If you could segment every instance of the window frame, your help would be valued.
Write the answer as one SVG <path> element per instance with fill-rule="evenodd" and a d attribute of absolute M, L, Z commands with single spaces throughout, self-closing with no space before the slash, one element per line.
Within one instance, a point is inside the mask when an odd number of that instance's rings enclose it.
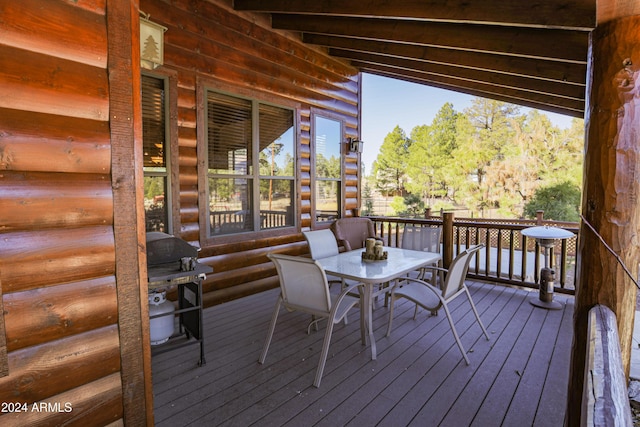
<path fill-rule="evenodd" d="M 311 164 L 311 193 L 312 225 L 313 229 L 329 227 L 335 220 L 317 221 L 317 202 L 316 198 L 317 192 L 317 181 L 339 181 L 339 190 L 340 194 L 338 200 L 338 218 L 345 218 L 345 162 L 346 148 L 344 143 L 346 134 L 346 124 L 344 119 L 339 115 L 323 110 L 312 108 L 310 117 L 311 135 L 310 148 L 312 161 Z M 319 117 L 335 121 L 340 124 L 339 150 L 340 154 L 340 178 L 318 178 L 316 171 L 317 150 L 316 149 L 316 118 Z"/>
<path fill-rule="evenodd" d="M 200 229 L 200 239 L 203 244 L 221 244 L 289 234 L 300 231 L 300 181 L 299 176 L 300 104 L 286 99 L 273 96 L 262 96 L 262 93 L 204 79 L 198 79 L 197 86 L 197 121 L 198 125 L 197 142 L 198 170 L 199 206 L 209 207 L 209 180 L 210 176 L 208 170 L 208 94 L 212 92 L 247 100 L 252 103 L 252 144 L 251 148 L 252 164 L 252 173 L 247 175 L 234 174 L 218 175 L 217 178 L 241 178 L 250 177 L 253 184 L 250 199 L 253 206 L 252 216 L 253 220 L 253 230 L 227 234 L 211 235 L 210 209 L 199 209 Z M 286 109 L 292 111 L 293 127 L 293 153 L 294 169 L 293 176 L 287 178 L 293 182 L 294 194 L 291 195 L 291 201 L 293 225 L 266 229 L 260 229 L 260 180 L 272 178 L 268 175 L 260 175 L 259 160 L 259 104 Z M 281 180 L 285 177 L 275 177 Z"/>
<path fill-rule="evenodd" d="M 177 163 L 178 143 L 178 135 L 177 122 L 170 118 L 175 117 L 177 112 L 177 73 L 169 71 L 156 71 L 152 72 L 144 70 L 141 73 L 141 81 L 143 76 L 152 78 L 162 80 L 164 84 L 164 111 L 165 141 L 164 146 L 165 152 L 164 156 L 165 164 L 164 171 L 148 170 L 144 166 L 144 158 L 143 161 L 143 179 L 149 177 L 164 177 L 166 181 L 165 195 L 166 219 L 167 223 L 165 232 L 168 234 L 173 234 L 175 230 L 180 229 L 179 218 L 180 214 L 177 202 L 179 199 L 179 190 L 175 184 L 179 182 Z M 146 229 L 146 210 L 145 212 L 145 231 Z M 141 103 L 142 101 L 142 83 L 141 85 Z M 144 142 L 144 133 L 142 137 Z"/>

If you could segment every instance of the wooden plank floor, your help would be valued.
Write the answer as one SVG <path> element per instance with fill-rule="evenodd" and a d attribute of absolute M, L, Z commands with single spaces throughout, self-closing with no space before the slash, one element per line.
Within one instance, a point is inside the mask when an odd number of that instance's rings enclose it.
<path fill-rule="evenodd" d="M 556 294 L 555 299 L 563 304 L 563 310 L 547 310 L 533 307 L 528 301 L 535 293 L 471 281 L 468 286 L 491 339 L 485 339 L 464 298 L 454 301 L 452 314 L 471 363 L 466 365 L 456 345 L 443 312 L 434 317 L 423 311 L 413 320 L 413 307 L 406 301 L 398 301 L 391 337 L 385 337 L 389 311 L 379 302 L 374 312 L 374 324 L 378 353 L 377 361 L 372 361 L 370 347 L 361 345 L 357 310 L 352 312 L 348 325 L 336 324 L 321 385 L 318 389 L 312 386 L 325 328 L 306 336 L 309 316 L 282 311 L 265 365 L 257 363 L 277 295 L 277 289 L 206 309 L 204 314 L 206 365 L 197 368 L 198 345 L 153 356 L 153 375 L 155 419 L 157 426 L 250 426 L 343 426 L 468 426 L 561 426 L 564 418 L 572 335 L 573 297 Z"/>

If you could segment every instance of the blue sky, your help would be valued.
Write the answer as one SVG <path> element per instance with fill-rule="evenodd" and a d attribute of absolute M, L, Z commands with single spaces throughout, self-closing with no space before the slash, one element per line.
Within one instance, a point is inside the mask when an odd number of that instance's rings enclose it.
<path fill-rule="evenodd" d="M 371 173 L 371 166 L 378 154 L 379 148 L 387 134 L 391 132 L 397 124 L 409 135 L 414 126 L 430 124 L 442 105 L 450 101 L 456 111 L 462 111 L 471 105 L 472 96 L 452 91 L 448 91 L 394 79 L 386 78 L 368 74 L 363 74 L 362 105 L 362 127 L 361 138 L 364 142 L 362 157 L 366 174 Z M 562 129 L 569 128 L 571 123 L 572 117 L 542 111 L 554 124 Z M 529 109 L 522 107 L 521 112 L 526 113 Z"/>

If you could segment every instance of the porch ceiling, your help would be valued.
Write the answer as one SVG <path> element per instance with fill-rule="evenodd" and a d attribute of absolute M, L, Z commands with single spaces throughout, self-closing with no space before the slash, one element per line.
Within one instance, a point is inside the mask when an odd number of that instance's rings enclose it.
<path fill-rule="evenodd" d="M 347 60 L 360 71 L 399 79 L 577 117 L 584 116 L 589 32 L 597 26 L 596 3 L 616 3 L 609 0 L 542 0 L 531 2 L 516 0 L 488 0 L 472 2 L 459 0 L 377 0 L 346 2 L 333 0 L 306 2 L 283 0 L 234 0 L 235 10 L 270 14 L 273 29 L 298 32 L 304 42 L 327 48 L 330 55 Z"/>

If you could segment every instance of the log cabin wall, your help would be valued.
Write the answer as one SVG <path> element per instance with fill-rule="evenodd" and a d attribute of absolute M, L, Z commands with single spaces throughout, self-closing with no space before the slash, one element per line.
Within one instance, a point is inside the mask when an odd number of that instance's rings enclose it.
<path fill-rule="evenodd" d="M 141 0 L 140 8 L 151 20 L 167 28 L 165 35 L 164 65 L 155 70 L 155 74 L 169 76 L 169 93 L 175 92 L 177 100 L 170 115 L 177 124 L 172 170 L 177 179 L 172 233 L 201 246 L 200 261 L 213 267 L 215 273 L 209 274 L 203 286 L 205 305 L 210 305 L 277 286 L 275 270 L 265 255 L 270 251 L 298 254 L 308 252 L 300 229 L 315 228 L 313 194 L 314 190 L 312 127 L 313 114 L 318 114 L 343 121 L 343 138 L 359 137 L 359 114 L 360 76 L 355 69 L 321 51 L 302 45 L 295 36 L 271 31 L 265 17 L 254 14 L 234 12 L 229 1 L 155 0 Z M 209 238 L 206 233 L 206 223 L 209 219 L 206 198 L 206 168 L 203 146 L 206 138 L 202 86 L 227 93 L 294 108 L 297 123 L 296 226 L 278 231 L 236 234 Z M 354 153 L 348 153 L 343 143 L 342 215 L 351 216 L 358 208 L 359 156 Z"/>
<path fill-rule="evenodd" d="M 0 355 L 6 357 L 6 371 L 0 381 L 0 401 L 3 405 L 0 421 L 1 425 L 59 425 L 73 417 L 76 423 L 86 425 L 109 424 L 123 419 L 123 386 L 115 260 L 111 151 L 106 0 L 71 2 L 60 0 L 26 0 L 17 2 L 1 2 L 0 9 L 0 276 L 4 312 L 0 312 L 5 329 L 6 345 Z M 43 412 L 33 407 L 45 403 Z"/>
<path fill-rule="evenodd" d="M 147 312 L 135 295 L 145 292 L 135 278 L 147 272 L 137 259 L 124 263 L 117 261 L 134 255 L 140 232 L 130 217 L 134 207 L 124 212 L 120 203 L 135 175 L 143 169 L 140 157 L 125 158 L 138 145 L 136 132 L 126 128 L 128 120 L 138 121 L 135 88 L 140 88 L 140 73 L 130 49 L 136 47 L 137 0 L 26 0 L 0 3 L 0 294 L 0 402 L 17 404 L 45 403 L 50 410 L 0 414 L 1 425 L 56 425 L 72 419 L 81 426 L 124 422 L 133 426 L 152 421 L 148 356 L 148 324 L 139 317 Z M 360 78 L 356 70 L 318 50 L 303 46 L 294 36 L 270 31 L 261 16 L 233 12 L 228 2 L 144 0 L 139 8 L 167 27 L 165 64 L 154 73 L 168 78 L 171 116 L 173 233 L 202 247 L 201 260 L 216 269 L 204 284 L 206 306 L 276 286 L 275 271 L 265 257 L 268 252 L 306 253 L 307 249 L 299 231 L 315 227 L 312 124 L 314 113 L 342 120 L 344 137 L 359 137 Z M 203 239 L 202 214 L 204 162 L 199 157 L 198 95 L 202 82 L 210 87 L 296 109 L 296 226 L 274 232 Z M 359 155 L 348 153 L 343 143 L 342 216 L 352 215 L 358 208 Z M 137 195 L 128 198 L 135 205 Z"/>

